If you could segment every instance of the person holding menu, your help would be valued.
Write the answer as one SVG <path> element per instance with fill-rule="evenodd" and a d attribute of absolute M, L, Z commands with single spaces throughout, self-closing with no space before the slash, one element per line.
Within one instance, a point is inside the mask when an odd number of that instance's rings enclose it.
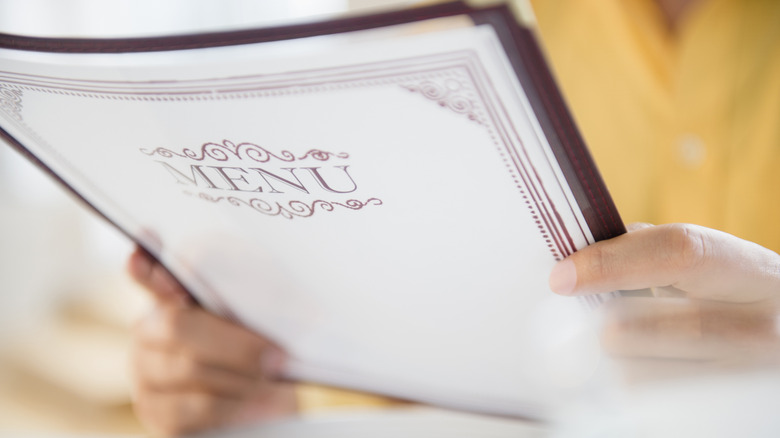
<path fill-rule="evenodd" d="M 689 312 L 680 314 L 694 323 L 680 326 L 719 330 L 723 334 L 739 325 L 727 317 L 731 303 L 741 303 L 755 325 L 741 326 L 740 339 L 777 342 L 761 323 L 775 316 L 780 283 L 780 204 L 776 193 L 780 183 L 780 71 L 780 3 L 727 0 L 655 0 L 608 1 L 540 0 L 533 2 L 541 39 L 564 93 L 624 218 L 629 222 L 686 223 L 698 225 L 634 225 L 628 234 L 592 245 L 556 265 L 550 276 L 551 290 L 564 296 L 656 287 L 656 294 L 688 297 Z M 129 259 L 130 274 L 151 291 L 158 304 L 155 312 L 137 326 L 134 359 L 136 371 L 136 406 L 140 418 L 150 429 L 167 435 L 295 413 L 298 403 L 292 385 L 274 380 L 285 357 L 283 352 L 263 338 L 192 305 L 180 285 L 140 250 Z M 642 354 L 663 356 L 697 349 L 696 340 L 706 338 L 706 332 L 670 338 Z M 662 299 L 656 299 L 642 316 L 656 319 L 658 327 L 668 322 Z M 618 350 L 630 345 L 631 332 L 616 333 Z"/>
<path fill-rule="evenodd" d="M 722 339 L 741 330 L 719 307 L 720 301 L 745 303 L 756 302 L 751 324 L 762 325 L 775 313 L 780 237 L 780 203 L 776 194 L 780 186 L 780 130 L 775 122 L 780 116 L 780 31 L 780 5 L 767 2 L 744 2 L 724 0 L 682 0 L 581 2 L 560 0 L 534 1 L 539 31 L 558 80 L 623 217 L 627 222 L 690 223 L 726 232 L 755 243 L 739 242 L 731 236 L 698 227 L 681 226 L 643 227 L 602 247 L 611 249 L 599 254 L 600 244 L 590 247 L 558 266 L 553 274 L 553 290 L 566 293 L 603 292 L 608 290 L 676 285 L 687 293 L 668 288 L 656 288 L 656 295 L 707 298 L 688 310 L 707 327 L 720 330 Z M 658 326 L 676 313 L 663 306 L 663 299 L 641 305 L 655 311 Z M 671 340 L 649 347 L 661 355 L 685 349 Z M 623 348 L 631 344 L 631 333 L 624 333 L 617 342 Z M 708 339 L 706 335 L 680 334 L 680 338 Z M 648 310 L 637 314 L 649 318 Z"/>

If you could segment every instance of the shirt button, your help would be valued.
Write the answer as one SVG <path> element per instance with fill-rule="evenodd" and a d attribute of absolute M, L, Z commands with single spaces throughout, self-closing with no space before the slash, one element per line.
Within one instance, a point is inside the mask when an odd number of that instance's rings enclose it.
<path fill-rule="evenodd" d="M 704 163 L 706 156 L 706 149 L 704 143 L 698 136 L 691 134 L 687 134 L 679 137 L 677 144 L 677 156 L 681 165 L 689 169 L 694 169 L 698 168 Z"/>

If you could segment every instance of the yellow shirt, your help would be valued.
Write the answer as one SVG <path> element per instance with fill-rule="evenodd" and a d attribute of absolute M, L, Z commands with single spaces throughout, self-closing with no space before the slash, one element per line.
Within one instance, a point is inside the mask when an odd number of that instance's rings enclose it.
<path fill-rule="evenodd" d="M 541 39 L 563 92 L 625 221 L 642 221 L 655 223 L 686 222 L 720 229 L 780 252 L 780 2 L 769 0 L 703 0 L 693 5 L 673 32 L 653 0 L 533 0 Z"/>

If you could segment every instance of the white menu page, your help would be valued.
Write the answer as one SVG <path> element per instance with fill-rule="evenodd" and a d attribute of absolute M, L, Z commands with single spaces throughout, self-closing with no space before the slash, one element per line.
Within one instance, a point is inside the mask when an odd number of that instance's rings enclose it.
<path fill-rule="evenodd" d="M 132 236 L 173 272 L 204 307 L 267 335 L 286 349 L 292 358 L 285 373 L 291 378 L 344 386 L 453 407 L 507 415 L 543 415 L 565 387 L 588 378 L 598 361 L 593 333 L 579 322 L 589 303 L 553 296 L 546 281 L 554 263 L 594 239 L 492 26 L 472 24 L 467 17 L 451 17 L 379 29 L 272 42 L 187 50 L 113 54 L 53 53 L 0 49 L 0 122 L 4 130 L 99 211 Z M 559 363 L 563 357 L 578 361 L 575 367 Z M 576 326 L 576 337 L 560 334 Z"/>

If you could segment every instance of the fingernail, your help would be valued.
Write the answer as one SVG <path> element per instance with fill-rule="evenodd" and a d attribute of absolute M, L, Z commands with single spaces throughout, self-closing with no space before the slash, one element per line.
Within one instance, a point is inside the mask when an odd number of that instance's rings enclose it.
<path fill-rule="evenodd" d="M 281 350 L 276 347 L 268 347 L 266 351 L 263 352 L 261 359 L 261 366 L 265 375 L 272 378 L 279 377 L 282 373 L 283 367 L 286 360 L 286 355 Z"/>
<path fill-rule="evenodd" d="M 565 259 L 555 265 L 550 274 L 549 283 L 550 289 L 554 292 L 561 295 L 573 295 L 577 281 L 576 267 L 573 261 L 569 259 Z"/>

